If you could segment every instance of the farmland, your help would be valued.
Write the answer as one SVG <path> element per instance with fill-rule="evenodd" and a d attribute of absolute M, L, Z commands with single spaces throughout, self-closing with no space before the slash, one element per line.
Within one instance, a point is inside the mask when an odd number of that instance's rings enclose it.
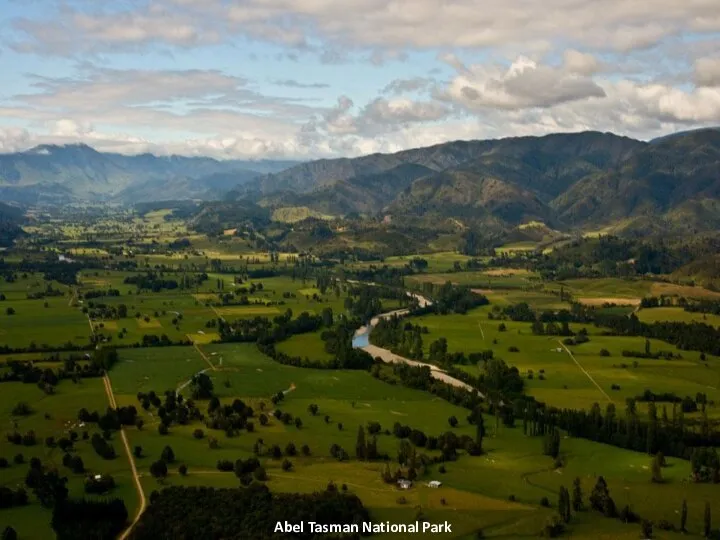
<path fill-rule="evenodd" d="M 3 426 L 0 457 L 7 460 L 0 487 L 27 490 L 29 504 L 0 509 L 0 526 L 11 525 L 22 539 L 50 538 L 52 509 L 28 474 L 32 458 L 38 458 L 44 475 L 57 467 L 73 499 L 99 497 L 86 491 L 87 476 L 110 475 L 115 483 L 103 495 L 122 499 L 128 515 L 121 527 L 129 527 L 156 491 L 172 486 L 236 487 L 263 482 L 273 493 L 312 493 L 333 486 L 358 496 L 374 522 L 450 521 L 454 531 L 438 538 L 535 538 L 559 512 L 558 492 L 579 480 L 585 506 L 564 525 L 564 536 L 575 538 L 638 538 L 639 527 L 590 509 L 589 495 L 602 475 L 619 511 L 626 506 L 650 522 L 678 527 L 683 500 L 688 501 L 688 536 L 701 537 L 706 501 L 715 517 L 720 514 L 717 484 L 691 480 L 690 453 L 669 452 L 656 480 L 651 452 L 629 450 L 623 441 L 602 444 L 591 435 L 571 436 L 570 428 L 558 431 L 559 449 L 555 457 L 545 447 L 553 426 L 534 434 L 523 414 L 530 404 L 558 417 L 561 411 L 612 414 L 645 425 L 655 413 L 665 436 L 677 427 L 679 410 L 684 409 L 685 437 L 712 437 L 720 423 L 720 359 L 705 342 L 678 348 L 661 335 L 611 331 L 604 316 L 654 325 L 672 322 L 720 327 L 717 314 L 686 311 L 675 304 L 649 308 L 639 306 L 649 296 L 712 302 L 717 292 L 647 277 L 593 276 L 549 276 L 534 242 L 514 241 L 476 258 L 454 251 L 345 260 L 289 250 L 266 249 L 265 238 L 240 224 L 213 235 L 196 231 L 166 208 L 142 214 L 123 212 L 90 219 L 39 222 L 31 231 L 46 243 L 37 247 L 30 241 L 4 254 L 0 275 L 0 421 Z M 378 361 L 352 347 L 353 333 L 375 315 L 404 307 L 411 309 L 399 331 L 419 333 L 403 343 L 421 350 L 420 360 L 465 375 L 485 397 L 425 381 L 425 375 Z M 516 368 L 521 388 L 513 393 L 491 386 L 492 367 Z M 242 464 L 255 457 L 266 476 L 243 473 Z M 453 365 L 435 360 L 442 337 Z M 416 479 L 405 491 L 385 472 Z M 567 322 L 567 333 L 545 332 L 545 324 Z M 432 301 L 424 310 L 406 292 L 418 292 Z M 532 312 L 531 319 L 512 320 L 519 305 Z M 654 538 L 677 538 L 680 534 L 655 527 Z M 113 456 L 101 457 L 100 437 L 113 447 Z M 83 470 L 74 472 L 67 464 L 74 457 L 82 459 Z M 22 436 L 34 431 L 36 444 L 24 444 Z M 82 421 L 80 409 L 99 415 Z M 56 442 L 78 437 L 70 447 Z M 427 486 L 432 479 L 443 483 L 438 489 Z"/>

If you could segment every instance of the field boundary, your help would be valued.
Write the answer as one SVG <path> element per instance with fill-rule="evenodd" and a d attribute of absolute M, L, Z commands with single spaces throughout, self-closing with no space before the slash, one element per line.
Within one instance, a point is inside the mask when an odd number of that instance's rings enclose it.
<path fill-rule="evenodd" d="M 606 398 L 609 402 L 614 403 L 612 399 L 605 391 L 595 380 L 584 368 L 577 360 L 569 349 L 565 345 L 559 338 L 558 342 L 562 346 L 571 358 L 575 363 L 581 370 Z"/>
<path fill-rule="evenodd" d="M 147 504 L 143 488 L 141 484 L 139 475 L 134 461 L 126 434 L 123 427 L 121 425 L 120 433 L 124 448 L 131 468 L 131 472 L 134 480 L 135 486 L 139 494 L 140 504 L 134 519 L 131 523 L 118 539 L 125 540 L 139 520 L 146 508 Z M 105 389 L 110 405 L 113 409 L 117 409 L 117 405 L 108 374 L 106 373 L 103 378 Z"/>
<path fill-rule="evenodd" d="M 203 359 L 210 367 L 213 371 L 217 371 L 217 368 L 202 351 L 199 346 L 195 343 L 193 343 L 193 346 Z"/>

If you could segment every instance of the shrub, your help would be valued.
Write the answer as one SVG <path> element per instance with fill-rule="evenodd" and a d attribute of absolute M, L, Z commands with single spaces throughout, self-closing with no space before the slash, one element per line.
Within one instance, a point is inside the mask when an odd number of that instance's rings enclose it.
<path fill-rule="evenodd" d="M 11 412 L 12 416 L 27 416 L 33 413 L 33 409 L 31 407 L 27 402 L 21 401 L 16 404 L 13 408 Z"/>
<path fill-rule="evenodd" d="M 155 461 L 151 466 L 150 471 L 153 477 L 158 478 L 164 478 L 168 475 L 168 470 L 166 462 L 162 460 Z"/>

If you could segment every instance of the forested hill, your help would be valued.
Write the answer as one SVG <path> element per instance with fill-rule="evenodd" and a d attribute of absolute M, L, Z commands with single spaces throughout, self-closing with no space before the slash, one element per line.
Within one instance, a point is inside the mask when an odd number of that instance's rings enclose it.
<path fill-rule="evenodd" d="M 0 247 L 2 247 L 11 245 L 13 240 L 21 234 L 21 230 L 19 226 L 22 220 L 23 214 L 22 210 L 12 206 L 10 206 L 0 202 Z"/>
<path fill-rule="evenodd" d="M 620 232 L 635 234 L 678 232 L 684 234 L 717 229 L 720 225 L 720 130 L 707 129 L 678 134 L 648 143 L 608 133 L 589 132 L 481 141 L 458 141 L 390 154 L 375 154 L 352 159 L 320 160 L 301 164 L 278 173 L 263 176 L 250 181 L 229 193 L 225 200 L 249 199 L 269 208 L 305 207 L 311 211 L 338 216 L 351 213 L 404 215 L 428 219 L 454 218 L 467 225 L 479 224 L 506 227 L 537 220 L 563 230 L 612 225 Z"/>

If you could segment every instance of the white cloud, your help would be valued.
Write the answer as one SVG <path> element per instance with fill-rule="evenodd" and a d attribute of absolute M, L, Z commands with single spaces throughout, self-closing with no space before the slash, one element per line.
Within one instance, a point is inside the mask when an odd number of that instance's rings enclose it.
<path fill-rule="evenodd" d="M 364 121 L 374 124 L 379 124 L 385 126 L 395 124 L 405 124 L 421 122 L 437 121 L 447 116 L 450 112 L 446 106 L 435 102 L 421 102 L 415 101 L 405 98 L 401 98 L 389 100 L 379 98 L 374 100 L 366 106 L 362 113 L 362 117 Z"/>
<path fill-rule="evenodd" d="M 102 149 L 125 152 L 208 154 L 222 157 L 275 155 L 314 157 L 396 150 L 460 138 L 479 138 L 597 129 L 646 138 L 681 129 L 720 123 L 719 14 L 717 0 L 630 2 L 623 0 L 547 0 L 543 3 L 513 0 L 480 6 L 473 0 L 251 0 L 230 3 L 225 0 L 130 0 L 113 4 L 88 0 L 48 0 L 44 15 L 11 20 L 0 45 L 11 45 L 15 50 L 91 61 L 69 76 L 26 75 L 27 89 L 0 100 L 0 153 L 44 142 L 88 142 Z M 198 69 L 167 69 L 171 66 L 195 63 L 189 49 L 230 45 L 243 53 L 247 39 L 276 45 L 267 52 L 254 47 L 250 53 L 272 61 L 298 60 L 292 71 L 261 74 L 287 96 L 269 95 L 241 71 L 234 75 L 198 65 Z M 328 67 L 351 62 L 364 65 L 362 79 L 350 85 Z M 145 52 L 166 69 L 129 69 L 127 65 L 147 66 Z M 313 95 L 338 97 L 336 103 L 312 100 Z M 64 62 L 50 72 L 67 72 Z M 160 62 L 158 52 L 168 55 Z"/>
<path fill-rule="evenodd" d="M 669 36 L 685 31 L 720 32 L 720 19 L 716 0 L 655 0 L 648 2 L 569 0 L 549 0 L 542 2 L 511 0 L 479 6 L 474 0 L 346 0 L 245 0 L 241 3 L 227 3 L 220 0 L 157 0 L 144 7 L 111 13 L 98 8 L 95 1 L 78 2 L 91 13 L 64 8 L 59 16 L 50 13 L 45 21 L 19 20 L 14 26 L 27 34 L 18 46 L 48 53 L 88 52 L 156 43 L 182 47 L 215 43 L 221 39 L 240 36 L 296 47 L 306 47 L 317 38 L 328 44 L 382 50 L 402 51 L 408 48 L 432 49 L 446 47 L 499 47 L 511 44 L 535 44 L 541 47 L 560 38 L 581 45 L 624 51 L 648 47 Z"/>
<path fill-rule="evenodd" d="M 476 110 L 488 108 L 511 109 L 539 107 L 549 107 L 565 102 L 593 98 L 602 98 L 605 94 L 603 89 L 595 83 L 592 79 L 549 66 L 540 65 L 525 57 L 520 57 L 506 69 L 496 66 L 475 65 L 465 69 L 454 78 L 446 92 L 447 98 L 471 110 Z"/>
<path fill-rule="evenodd" d="M 584 76 L 591 75 L 597 72 L 600 66 L 597 60 L 593 55 L 577 51 L 572 49 L 567 49 L 563 55 L 563 66 L 568 72 Z"/>
<path fill-rule="evenodd" d="M 694 78 L 695 82 L 698 86 L 713 87 L 720 87 L 720 57 L 715 58 L 701 58 L 696 60 L 694 64 Z"/>

